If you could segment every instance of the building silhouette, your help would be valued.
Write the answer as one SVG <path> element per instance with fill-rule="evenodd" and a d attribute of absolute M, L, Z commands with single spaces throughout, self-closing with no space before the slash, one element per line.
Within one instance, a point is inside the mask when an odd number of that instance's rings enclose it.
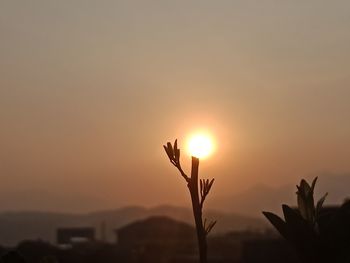
<path fill-rule="evenodd" d="M 92 227 L 71 227 L 69 228 L 58 228 L 56 232 L 56 236 L 57 244 L 60 245 L 73 245 L 74 243 L 78 243 L 91 242 L 95 241 L 95 229 Z"/>

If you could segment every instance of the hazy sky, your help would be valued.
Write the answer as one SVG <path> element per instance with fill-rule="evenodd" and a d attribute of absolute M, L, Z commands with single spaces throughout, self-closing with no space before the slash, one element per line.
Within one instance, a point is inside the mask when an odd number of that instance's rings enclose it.
<path fill-rule="evenodd" d="M 320 172 L 345 173 L 350 171 L 350 29 L 350 1 L 242 1 L 180 1 L 161 0 L 155 1 L 78 0 L 74 1 L 33 0 L 29 1 L 0 0 L 0 209 L 43 209 L 76 211 L 108 208 L 131 204 L 151 205 L 161 203 L 182 204 L 188 198 L 186 186 L 166 158 L 161 145 L 168 140 L 180 138 L 180 144 L 189 132 L 201 128 L 209 129 L 218 141 L 217 153 L 201 163 L 202 176 L 217 177 L 213 195 L 225 195 L 237 193 L 261 183 L 277 186 Z M 188 156 L 183 156 L 183 162 L 189 161 Z"/>

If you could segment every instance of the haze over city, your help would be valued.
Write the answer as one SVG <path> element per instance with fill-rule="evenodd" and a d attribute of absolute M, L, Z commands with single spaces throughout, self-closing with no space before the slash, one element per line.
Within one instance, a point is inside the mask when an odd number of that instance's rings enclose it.
<path fill-rule="evenodd" d="M 201 177 L 215 177 L 214 194 L 218 200 L 243 193 L 253 188 L 294 186 L 303 177 L 310 178 L 320 174 L 319 183 L 340 177 L 347 178 L 350 171 L 350 103 L 350 30 L 349 1 L 167 1 L 43 1 L 21 1 L 5 0 L 0 2 L 0 193 L 0 211 L 13 210 L 34 210 L 80 212 L 116 208 L 128 205 L 151 206 L 165 204 L 189 206 L 187 189 L 174 169 L 170 166 L 162 145 L 177 138 L 182 152 L 182 164 L 189 170 L 190 157 L 186 152 L 186 138 L 198 129 L 207 131 L 215 137 L 216 149 L 213 155 L 200 163 Z M 338 189 L 345 197 L 346 185 Z M 229 203 L 223 208 L 230 209 Z"/>

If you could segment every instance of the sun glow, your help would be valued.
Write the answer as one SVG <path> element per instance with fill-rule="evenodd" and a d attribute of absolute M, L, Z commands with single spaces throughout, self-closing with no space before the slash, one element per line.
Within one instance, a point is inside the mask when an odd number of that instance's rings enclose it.
<path fill-rule="evenodd" d="M 203 158 L 207 158 L 214 150 L 214 143 L 212 138 L 209 134 L 199 133 L 201 134 L 196 134 L 190 137 L 188 141 L 188 150 L 191 156 L 192 156 L 203 159 Z"/>

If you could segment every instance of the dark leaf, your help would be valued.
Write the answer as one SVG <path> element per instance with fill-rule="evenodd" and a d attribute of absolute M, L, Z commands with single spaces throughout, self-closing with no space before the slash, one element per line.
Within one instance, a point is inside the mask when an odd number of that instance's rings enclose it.
<path fill-rule="evenodd" d="M 308 217 L 306 197 L 305 193 L 300 187 L 297 193 L 297 199 L 298 209 L 303 218 L 307 219 L 306 218 Z"/>
<path fill-rule="evenodd" d="M 310 185 L 305 181 L 307 180 L 302 179 L 300 185 L 301 190 L 303 191 L 305 195 L 311 190 Z"/>
<path fill-rule="evenodd" d="M 305 219 L 312 223 L 314 222 L 315 212 L 314 200 L 313 193 L 311 190 L 306 197 L 306 217 Z"/>
<path fill-rule="evenodd" d="M 178 163 L 180 159 L 180 149 L 175 149 L 175 158 Z"/>
<path fill-rule="evenodd" d="M 169 151 L 167 147 L 168 146 L 163 145 L 164 148 L 167 154 L 169 159 L 172 160 L 172 156 L 171 156 Z"/>
<path fill-rule="evenodd" d="M 208 192 L 209 192 L 214 182 L 214 177 L 210 182 L 208 188 Z"/>
<path fill-rule="evenodd" d="M 316 211 L 315 212 L 317 217 L 319 215 L 322 208 L 324 202 L 328 194 L 327 192 L 322 198 L 321 197 L 317 203 L 316 207 Z"/>
<path fill-rule="evenodd" d="M 177 144 L 177 138 L 174 143 L 174 150 L 177 150 L 178 149 Z"/>
<path fill-rule="evenodd" d="M 217 221 L 212 221 L 207 228 L 206 231 L 207 234 L 212 230 L 215 225 L 216 225 Z"/>
<path fill-rule="evenodd" d="M 314 242 L 315 237 L 314 235 L 313 226 L 309 224 L 306 220 L 304 220 L 302 216 L 295 210 L 286 205 L 282 205 L 283 211 L 290 236 L 290 240 L 298 246 L 303 247 L 308 246 L 313 242 Z"/>
<path fill-rule="evenodd" d="M 283 204 L 282 206 L 283 212 L 285 219 L 285 220 L 287 224 L 291 224 L 293 226 L 300 225 L 305 223 L 305 221 L 300 214 L 295 211 L 295 210 L 291 208 L 287 205 Z"/>
<path fill-rule="evenodd" d="M 313 190 L 314 187 L 317 179 L 317 177 L 313 180 L 311 188 L 308 183 L 303 179 L 301 180 L 300 187 L 297 186 L 298 189 L 297 194 L 298 209 L 302 217 L 309 222 L 312 223 L 314 222 L 315 209 L 314 205 Z"/>
<path fill-rule="evenodd" d="M 314 192 L 315 185 L 317 181 L 318 177 L 315 177 L 312 183 L 311 187 L 311 191 Z"/>
<path fill-rule="evenodd" d="M 269 221 L 279 232 L 285 239 L 289 239 L 289 235 L 287 227 L 286 222 L 284 221 L 278 216 L 270 212 L 262 212 L 264 215 Z"/>
<path fill-rule="evenodd" d="M 167 148 L 171 157 L 172 160 L 174 156 L 174 154 L 173 149 L 171 144 L 169 141 L 167 144 Z"/>

